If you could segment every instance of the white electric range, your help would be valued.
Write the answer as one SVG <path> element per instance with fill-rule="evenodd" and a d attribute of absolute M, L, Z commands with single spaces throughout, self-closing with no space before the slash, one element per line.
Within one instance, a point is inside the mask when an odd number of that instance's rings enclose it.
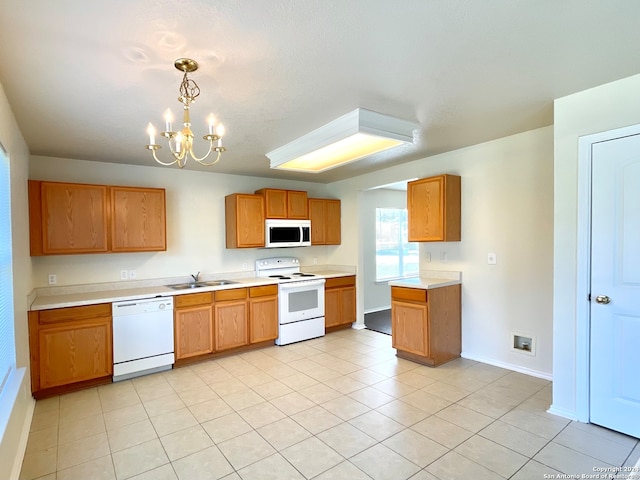
<path fill-rule="evenodd" d="M 324 289 L 325 279 L 312 274 L 300 272 L 300 264 L 298 259 L 294 257 L 274 257 L 256 260 L 256 275 L 261 278 L 275 278 L 278 282 L 278 318 L 279 328 L 278 337 L 275 342 L 278 345 L 284 345 L 322 336 L 325 334 L 325 318 Z"/>

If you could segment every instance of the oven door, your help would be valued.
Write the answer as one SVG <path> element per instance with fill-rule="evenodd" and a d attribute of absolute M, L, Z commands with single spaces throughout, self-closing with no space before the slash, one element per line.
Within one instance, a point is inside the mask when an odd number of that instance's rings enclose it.
<path fill-rule="evenodd" d="M 279 284 L 279 323 L 284 324 L 324 316 L 325 305 L 324 298 L 324 289 L 325 279 L 313 279 Z"/>

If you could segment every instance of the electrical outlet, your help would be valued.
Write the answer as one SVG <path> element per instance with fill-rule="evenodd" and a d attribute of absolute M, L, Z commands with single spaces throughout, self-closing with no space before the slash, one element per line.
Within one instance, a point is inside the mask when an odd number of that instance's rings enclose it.
<path fill-rule="evenodd" d="M 497 263 L 497 257 L 496 253 L 488 253 L 487 257 L 487 261 L 489 265 L 496 265 Z"/>
<path fill-rule="evenodd" d="M 247 270 L 248 268 L 248 264 L 245 262 L 243 262 L 242 265 L 242 270 Z"/>
<path fill-rule="evenodd" d="M 51 285 L 56 285 L 57 283 L 57 275 L 55 274 L 49 274 L 48 277 L 48 284 Z"/>
<path fill-rule="evenodd" d="M 428 263 L 432 262 L 431 261 L 431 252 L 426 252 L 425 257 L 425 261 Z"/>
<path fill-rule="evenodd" d="M 448 259 L 448 257 L 447 252 L 442 252 L 441 255 L 441 262 L 443 263 L 447 263 Z"/>
<path fill-rule="evenodd" d="M 127 280 L 128 278 L 128 271 L 126 270 L 121 270 L 120 273 L 120 279 L 123 280 Z"/>
<path fill-rule="evenodd" d="M 317 265 L 318 261 L 318 259 L 319 258 L 315 257 L 313 259 L 313 264 L 316 265 Z"/>
<path fill-rule="evenodd" d="M 136 277 L 136 271 L 134 270 L 129 270 L 128 273 L 128 278 L 131 279 L 135 279 Z"/>

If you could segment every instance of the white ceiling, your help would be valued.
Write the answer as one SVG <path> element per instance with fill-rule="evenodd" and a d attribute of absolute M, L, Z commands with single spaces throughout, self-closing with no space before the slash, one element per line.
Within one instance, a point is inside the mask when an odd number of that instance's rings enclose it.
<path fill-rule="evenodd" d="M 191 110 L 195 136 L 205 135 L 205 119 L 211 110 L 227 127 L 226 152 L 213 170 L 223 173 L 330 182 L 553 123 L 553 99 L 640 72 L 640 3 L 636 0 L 310 0 L 55 0 L 3 0 L 0 6 L 0 79 L 32 154 L 110 162 L 155 165 L 144 145 L 149 141 L 144 131 L 149 120 L 162 128 L 162 115 L 167 106 L 179 114 L 178 91 L 181 75 L 173 66 L 174 59 L 190 56 L 202 66 L 193 76 L 203 91 Z M 316 175 L 270 170 L 265 153 L 359 106 L 421 123 L 420 144 L 402 149 L 398 154 L 382 154 Z"/>

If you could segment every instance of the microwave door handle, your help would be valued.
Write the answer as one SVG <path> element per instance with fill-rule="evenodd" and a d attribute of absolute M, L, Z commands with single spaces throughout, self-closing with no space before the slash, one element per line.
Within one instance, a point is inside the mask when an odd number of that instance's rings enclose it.
<path fill-rule="evenodd" d="M 299 226 L 299 239 L 300 243 L 302 243 L 304 238 L 303 226 Z"/>

